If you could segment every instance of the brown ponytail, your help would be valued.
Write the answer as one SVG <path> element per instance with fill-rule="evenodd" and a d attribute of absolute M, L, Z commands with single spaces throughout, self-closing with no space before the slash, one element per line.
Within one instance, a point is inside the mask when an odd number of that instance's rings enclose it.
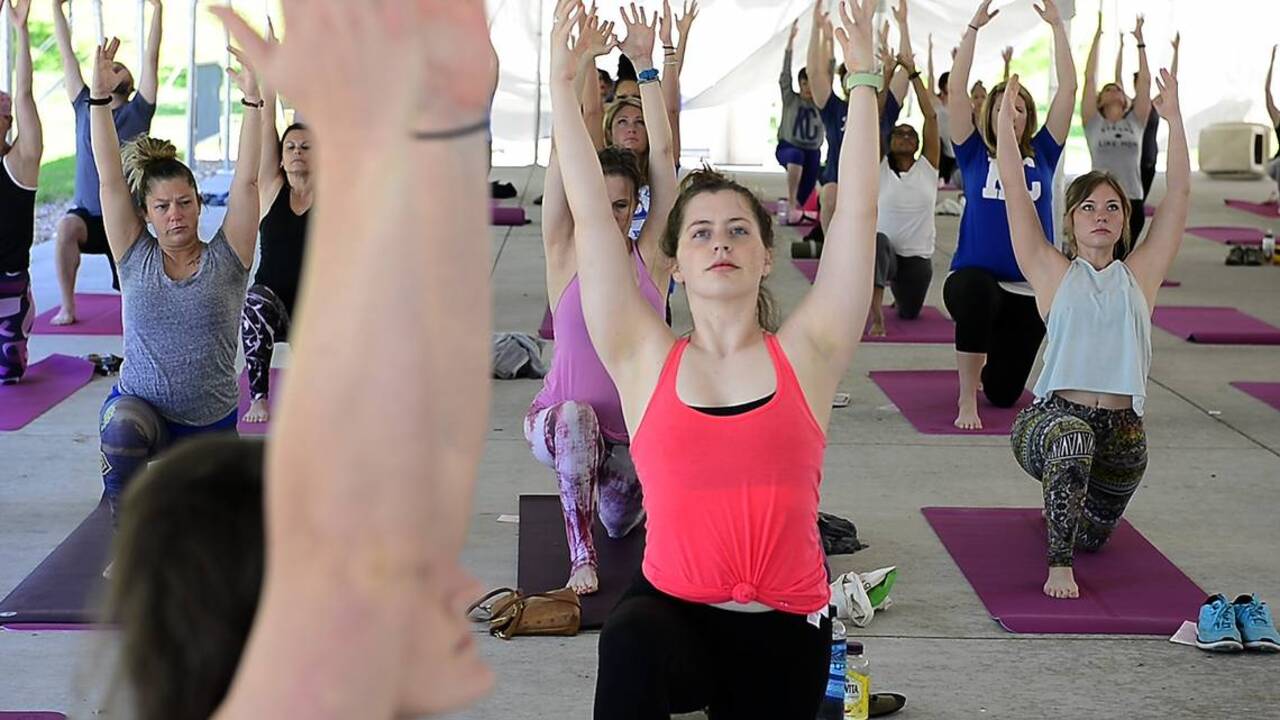
<path fill-rule="evenodd" d="M 193 190 L 197 190 L 197 184 L 194 176 L 190 169 L 178 159 L 177 148 L 168 141 L 142 135 L 122 145 L 121 157 L 126 183 L 138 207 L 145 208 L 145 200 L 152 182 L 158 180 L 183 179 L 187 181 Z"/>

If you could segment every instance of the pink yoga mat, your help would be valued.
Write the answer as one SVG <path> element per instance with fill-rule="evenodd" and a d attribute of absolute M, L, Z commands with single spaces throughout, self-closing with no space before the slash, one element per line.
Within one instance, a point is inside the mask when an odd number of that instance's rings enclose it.
<path fill-rule="evenodd" d="M 1232 386 L 1253 397 L 1269 405 L 1276 410 L 1280 410 L 1280 382 L 1231 382 Z"/>
<path fill-rule="evenodd" d="M 121 296 L 117 294 L 76 294 L 76 307 L 77 323 L 65 326 L 54 326 L 49 323 L 61 308 L 61 306 L 37 315 L 32 334 L 81 335 L 122 335 L 123 331 L 121 317 Z"/>
<path fill-rule="evenodd" d="M 1186 228 L 1186 233 L 1226 245 L 1250 245 L 1261 246 L 1264 233 L 1256 228 L 1233 226 L 1202 226 Z"/>
<path fill-rule="evenodd" d="M 1077 552 L 1072 563 L 1081 597 L 1071 600 L 1051 599 L 1042 592 L 1047 573 L 1045 523 L 1038 508 L 996 508 L 930 507 L 921 510 L 993 618 L 1011 633 L 1145 634 L 1169 636 L 1178 630 L 1184 620 L 1194 620 L 1206 594 L 1124 519 L 1105 546 L 1096 553 Z"/>
<path fill-rule="evenodd" d="M 0 711 L 0 720 L 66 720 L 66 715 L 58 712 L 34 711 Z"/>
<path fill-rule="evenodd" d="M 1155 309 L 1152 319 L 1152 323 L 1164 330 L 1194 343 L 1236 345 L 1280 345 L 1280 329 L 1233 308 L 1181 306 L 1162 306 Z"/>
<path fill-rule="evenodd" d="M 1181 287 L 1182 283 L 1179 281 L 1166 279 L 1162 281 L 1161 288 L 1172 288 Z"/>
<path fill-rule="evenodd" d="M 237 427 L 238 432 L 242 435 L 258 436 L 268 434 L 270 427 L 270 420 L 265 423 L 247 423 L 242 419 L 249 408 L 251 400 L 247 372 L 242 372 L 239 377 L 240 397 Z M 268 396 L 268 411 L 274 413 L 274 403 L 282 388 L 281 383 L 283 376 L 282 370 L 273 368 L 269 372 L 270 382 L 270 392 Z"/>
<path fill-rule="evenodd" d="M 1223 202 L 1229 207 L 1265 217 L 1272 218 L 1280 217 L 1280 204 L 1276 203 L 1260 203 L 1236 199 L 1227 199 Z"/>
<path fill-rule="evenodd" d="M 811 203 L 802 208 L 805 214 L 805 218 L 799 223 L 795 225 L 785 225 L 783 226 L 809 229 L 817 223 L 818 219 L 818 210 L 815 203 Z M 768 201 L 763 204 L 770 214 L 776 218 L 780 204 L 780 201 Z"/>
<path fill-rule="evenodd" d="M 924 307 L 916 319 L 906 320 L 899 317 L 896 310 L 888 306 L 883 309 L 886 335 L 882 337 L 874 337 L 864 334 L 863 343 L 903 343 L 920 344 L 929 343 L 944 344 L 954 342 L 955 333 L 954 323 L 936 308 L 929 306 Z"/>
<path fill-rule="evenodd" d="M 819 263 L 819 259 L 792 259 L 792 263 L 811 284 L 815 281 Z"/>
<path fill-rule="evenodd" d="M 521 226 L 529 223 L 523 208 L 518 206 L 510 206 L 492 205 L 491 224 L 499 226 Z"/>
<path fill-rule="evenodd" d="M 26 374 L 20 382 L 12 385 L 0 385 L 0 431 L 15 431 L 21 429 L 89 383 L 94 376 L 94 366 L 86 360 L 59 354 L 55 354 L 29 366 Z"/>
<path fill-rule="evenodd" d="M 874 381 L 918 432 L 934 435 L 1008 435 L 1018 412 L 1031 403 L 1033 396 L 1025 390 L 1013 408 L 997 408 L 988 403 L 982 393 L 978 392 L 978 411 L 984 427 L 980 430 L 960 430 L 953 425 L 957 415 L 958 379 L 956 370 L 927 370 L 923 371 L 872 371 L 869 376 Z"/>

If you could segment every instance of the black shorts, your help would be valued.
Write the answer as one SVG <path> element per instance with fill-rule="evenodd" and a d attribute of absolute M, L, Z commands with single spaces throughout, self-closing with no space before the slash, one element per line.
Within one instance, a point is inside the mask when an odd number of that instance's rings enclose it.
<path fill-rule="evenodd" d="M 84 208 L 73 207 L 68 210 L 67 215 L 74 215 L 83 221 L 87 230 L 87 237 L 81 248 L 82 254 L 105 255 L 110 265 L 113 278 L 113 288 L 119 291 L 119 281 L 114 259 L 111 253 L 105 230 L 103 218 L 98 215 L 94 215 Z"/>

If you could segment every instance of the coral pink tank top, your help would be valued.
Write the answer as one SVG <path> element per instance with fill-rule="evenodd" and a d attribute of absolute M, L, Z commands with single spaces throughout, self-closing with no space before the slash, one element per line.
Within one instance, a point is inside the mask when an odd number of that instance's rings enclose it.
<path fill-rule="evenodd" d="M 774 335 L 763 336 L 775 368 L 777 390 L 767 404 L 742 414 L 721 417 L 705 414 L 685 405 L 677 396 L 676 377 L 688 340 L 683 338 L 674 344 L 630 449 L 642 485 L 647 518 L 647 542 L 643 564 L 644 575 L 657 589 L 683 600 L 708 604 L 756 601 L 776 610 L 805 615 L 825 608 L 830 600 L 817 521 L 825 437 L 811 411 L 792 368 Z"/>

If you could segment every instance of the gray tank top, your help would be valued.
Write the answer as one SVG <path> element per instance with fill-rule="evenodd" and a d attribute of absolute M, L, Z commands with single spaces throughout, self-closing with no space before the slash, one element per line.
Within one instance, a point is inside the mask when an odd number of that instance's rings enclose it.
<path fill-rule="evenodd" d="M 122 293 L 125 362 L 120 371 L 119 388 L 122 393 L 135 396 L 151 404 L 168 421 L 200 427 L 223 419 L 237 409 L 239 392 L 235 365 L 239 322 L 249 274 L 220 229 L 202 253 L 198 271 L 191 278 L 175 282 L 164 271 L 163 254 L 157 240 L 146 228 L 118 264 Z"/>
<path fill-rule="evenodd" d="M 1085 260 L 1077 258 L 1071 264 L 1052 301 L 1047 324 L 1047 345 L 1044 356 L 1044 367 L 1034 390 L 1036 398 L 1045 398 L 1057 390 L 1078 390 L 1131 396 L 1134 413 L 1143 416 L 1147 381 L 1151 361 L 1150 314 L 1146 299 L 1127 265 L 1117 260 L 1098 272 Z"/>

